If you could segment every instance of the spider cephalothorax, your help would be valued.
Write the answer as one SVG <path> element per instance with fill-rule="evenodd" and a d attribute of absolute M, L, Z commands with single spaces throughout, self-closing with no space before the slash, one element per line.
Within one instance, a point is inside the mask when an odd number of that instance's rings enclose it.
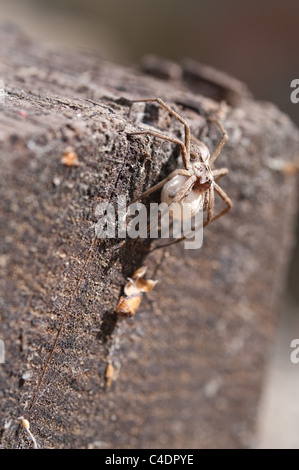
<path fill-rule="evenodd" d="M 194 188 L 199 189 L 205 191 L 211 186 L 213 179 L 213 177 L 212 172 L 210 167 L 207 163 L 203 162 L 195 162 L 192 166 L 193 172 L 197 179 L 194 184 Z"/>
<path fill-rule="evenodd" d="M 217 180 L 228 173 L 228 169 L 224 168 L 218 169 L 213 169 L 213 165 L 220 153 L 228 138 L 227 134 L 221 123 L 216 119 L 209 118 L 210 121 L 216 123 L 222 132 L 222 138 L 211 156 L 208 146 L 193 136 L 191 136 L 189 125 L 180 115 L 158 98 L 152 99 L 137 100 L 132 102 L 156 102 L 176 118 L 184 125 L 185 133 L 185 137 L 184 142 L 177 138 L 167 136 L 155 131 L 147 130 L 133 133 L 130 135 L 139 135 L 146 134 L 172 142 L 180 146 L 182 155 L 183 163 L 185 168 L 174 170 L 170 175 L 135 199 L 130 204 L 142 198 L 163 187 L 161 195 L 161 200 L 169 205 L 172 203 L 185 204 L 189 205 L 189 209 L 187 212 L 189 218 L 194 216 L 196 212 L 202 209 L 207 211 L 207 216 L 203 226 L 205 226 L 228 212 L 232 206 L 232 201 L 217 183 Z M 225 208 L 215 216 L 213 212 L 215 192 L 221 197 L 226 204 Z M 184 210 L 180 216 L 184 220 Z M 177 216 L 174 212 L 173 217 Z"/>

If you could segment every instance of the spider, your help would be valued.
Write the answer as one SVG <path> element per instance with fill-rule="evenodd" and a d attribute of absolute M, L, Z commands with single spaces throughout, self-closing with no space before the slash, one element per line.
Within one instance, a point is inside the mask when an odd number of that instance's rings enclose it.
<path fill-rule="evenodd" d="M 149 98 L 151 99 L 133 100 L 132 103 L 143 102 L 155 102 L 165 109 L 183 124 L 185 133 L 184 142 L 180 139 L 164 135 L 161 133 L 151 130 L 146 130 L 130 133 L 130 135 L 150 135 L 171 142 L 180 146 L 184 167 L 184 169 L 177 169 L 170 173 L 168 176 L 133 200 L 129 205 L 141 199 L 162 188 L 161 197 L 161 201 L 168 204 L 177 203 L 183 208 L 182 204 L 187 205 L 188 211 L 179 211 L 181 219 L 184 219 L 184 212 L 187 213 L 187 217 L 192 217 L 201 209 L 207 210 L 207 217 L 203 224 L 203 227 L 227 213 L 232 207 L 232 201 L 224 191 L 217 183 L 220 178 L 228 173 L 228 168 L 212 169 L 212 167 L 228 139 L 228 135 L 220 121 L 214 118 L 207 118 L 208 120 L 217 124 L 222 133 L 222 137 L 212 155 L 206 145 L 195 137 L 191 135 L 189 124 L 175 111 L 159 98 Z M 214 215 L 214 206 L 215 192 L 221 197 L 226 204 L 226 207 L 216 215 Z M 171 217 L 175 218 L 177 214 L 173 213 Z M 176 241 L 182 240 L 187 237 L 183 237 Z"/>

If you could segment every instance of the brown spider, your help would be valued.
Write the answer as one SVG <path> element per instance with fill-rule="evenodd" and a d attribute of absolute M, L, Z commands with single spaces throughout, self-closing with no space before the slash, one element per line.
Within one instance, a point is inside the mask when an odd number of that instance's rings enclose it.
<path fill-rule="evenodd" d="M 216 119 L 212 118 L 208 118 L 209 121 L 214 122 L 218 125 L 222 133 L 222 137 L 212 155 L 206 145 L 195 137 L 191 135 L 189 125 L 183 118 L 160 99 L 156 98 L 153 99 L 134 100 L 133 103 L 140 102 L 156 102 L 176 118 L 184 125 L 185 135 L 184 142 L 180 139 L 167 136 L 155 131 L 149 130 L 131 133 L 130 135 L 150 135 L 176 144 L 180 146 L 185 169 L 177 169 L 170 173 L 170 175 L 129 203 L 131 204 L 149 195 L 162 187 L 161 200 L 169 205 L 172 203 L 185 204 L 189 206 L 188 217 L 193 217 L 198 210 L 202 208 L 207 211 L 207 217 L 203 225 L 204 227 L 229 211 L 232 207 L 232 201 L 223 190 L 216 182 L 216 181 L 229 172 L 227 168 L 215 169 L 211 168 L 228 139 L 228 136 L 222 124 Z M 223 200 L 227 206 L 218 214 L 214 216 L 214 199 L 215 191 Z M 192 138 L 194 143 L 190 142 Z"/>

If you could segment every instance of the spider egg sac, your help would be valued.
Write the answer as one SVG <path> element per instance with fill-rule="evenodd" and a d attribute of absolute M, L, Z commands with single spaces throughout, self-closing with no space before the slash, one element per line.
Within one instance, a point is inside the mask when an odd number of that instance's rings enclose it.
<path fill-rule="evenodd" d="M 178 201 L 171 212 L 173 218 L 183 220 L 191 218 L 203 207 L 204 201 L 204 192 L 197 190 L 192 189 L 188 195 L 179 202 Z M 189 177 L 181 175 L 176 175 L 169 181 L 164 185 L 161 194 L 161 201 L 169 205 L 171 204 L 174 198 L 182 188 L 184 184 L 189 178 Z"/>

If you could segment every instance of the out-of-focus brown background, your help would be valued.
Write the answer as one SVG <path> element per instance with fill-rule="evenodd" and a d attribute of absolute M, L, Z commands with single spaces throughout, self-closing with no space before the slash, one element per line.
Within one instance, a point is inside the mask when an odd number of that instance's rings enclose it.
<path fill-rule="evenodd" d="M 299 0 L 253 0 L 247 3 L 236 0 L 119 0 L 20 0 L 0 0 L 0 21 L 11 21 L 21 26 L 33 37 L 56 46 L 82 50 L 91 49 L 105 59 L 125 63 L 138 63 L 145 54 L 153 53 L 163 57 L 179 61 L 183 58 L 189 57 L 222 69 L 247 83 L 257 99 L 273 101 L 299 125 L 299 104 L 293 104 L 290 99 L 292 79 L 299 78 L 298 62 L 299 38 Z M 297 242 L 291 263 L 284 310 L 281 314 L 281 324 L 276 344 L 270 359 L 268 376 L 265 381 L 265 387 L 257 430 L 256 447 L 280 447 L 299 448 L 299 406 L 297 398 L 299 389 L 299 366 L 290 362 L 290 341 L 299 337 L 299 243 Z M 285 230 L 282 213 L 280 230 Z M 279 191 L 279 187 L 272 190 Z"/>

